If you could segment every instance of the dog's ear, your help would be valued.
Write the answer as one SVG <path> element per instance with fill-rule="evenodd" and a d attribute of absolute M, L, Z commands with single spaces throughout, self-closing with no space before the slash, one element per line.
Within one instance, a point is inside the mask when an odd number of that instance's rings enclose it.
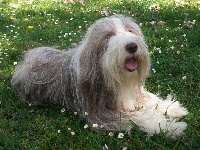
<path fill-rule="evenodd" d="M 107 20 L 106 22 L 102 21 L 102 22 L 94 24 L 90 29 L 87 34 L 85 39 L 82 44 L 83 45 L 84 45 L 80 55 L 79 63 L 80 67 L 80 72 L 78 80 L 78 84 L 87 100 L 86 101 L 86 106 L 90 111 L 94 112 L 104 103 L 103 100 L 102 96 L 99 95 L 99 93 L 104 93 L 101 95 L 105 95 L 104 90 L 105 92 L 104 85 L 102 71 L 102 65 L 101 67 L 102 61 L 102 57 L 108 46 L 108 44 L 110 37 L 114 35 L 114 32 L 112 27 Z M 108 24 L 110 25 L 108 28 Z"/>
<path fill-rule="evenodd" d="M 78 84 L 80 87 L 83 94 L 86 99 L 85 98 L 87 112 L 90 114 L 95 114 L 97 110 L 99 104 L 102 103 L 100 99 L 99 93 L 103 93 L 102 88 L 104 87 L 103 85 L 104 83 L 102 82 L 103 80 L 101 65 L 101 58 L 107 46 L 107 40 L 104 38 L 100 39 L 99 39 L 94 43 L 87 43 L 87 45 L 83 50 L 80 57 L 80 63 L 79 61 L 80 67 L 80 72 L 78 80 Z"/>
<path fill-rule="evenodd" d="M 94 83 L 95 78 L 97 78 L 97 76 L 101 75 L 102 70 L 101 67 L 101 59 L 108 46 L 109 38 L 116 34 L 115 33 L 114 26 L 112 22 L 108 20 L 101 19 L 99 20 L 91 26 L 87 33 L 85 38 L 82 43 L 81 55 L 80 56 L 79 62 L 81 70 L 80 71 L 80 78 L 82 78 L 84 80 L 88 80 L 93 83 Z"/>

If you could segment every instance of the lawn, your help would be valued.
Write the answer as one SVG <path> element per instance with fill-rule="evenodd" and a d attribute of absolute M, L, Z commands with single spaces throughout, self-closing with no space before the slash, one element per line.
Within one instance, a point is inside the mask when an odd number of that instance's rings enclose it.
<path fill-rule="evenodd" d="M 200 1 L 188 0 L 126 0 L 122 1 L 118 0 L 85 0 L 83 4 L 77 2 L 73 4 L 68 0 L 31 0 L 27 1 L 19 0 L 0 0 L 0 87 L 0 149 L 6 150 L 27 149 L 39 149 L 43 150 L 56 149 L 118 149 L 155 149 L 159 150 L 163 149 L 176 150 L 182 149 L 193 150 L 200 150 Z M 83 37 L 87 29 L 96 19 L 118 13 L 131 16 L 140 24 L 148 44 L 151 57 L 152 67 L 150 76 L 147 80 L 145 86 L 148 91 L 159 94 L 163 99 L 170 93 L 176 95 L 177 100 L 189 110 L 189 114 L 181 120 L 188 123 L 188 127 L 184 134 L 176 139 L 171 139 L 162 134 L 149 137 L 135 126 L 130 133 L 124 133 L 124 138 L 118 138 L 119 132 L 93 132 L 91 127 L 87 127 L 85 121 L 79 118 L 74 112 L 70 112 L 58 106 L 36 107 L 30 107 L 23 103 L 18 95 L 12 88 L 10 84 L 11 78 L 16 66 L 22 58 L 24 52 L 29 49 L 40 46 L 57 46 L 62 49 L 66 49 L 70 47 L 71 43 L 78 43 Z"/>

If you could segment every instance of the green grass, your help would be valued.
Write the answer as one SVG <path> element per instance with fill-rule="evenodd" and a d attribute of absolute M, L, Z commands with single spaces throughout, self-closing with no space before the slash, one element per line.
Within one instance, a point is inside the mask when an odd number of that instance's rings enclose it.
<path fill-rule="evenodd" d="M 200 5 L 197 5 L 195 1 L 188 0 L 177 3 L 171 0 L 161 1 L 163 0 L 146 0 L 134 1 L 127 0 L 123 1 L 113 0 L 109 2 L 109 0 L 100 1 L 92 0 L 85 0 L 84 5 L 79 3 L 71 4 L 67 0 L 62 2 L 46 0 L 25 1 L 9 0 L 0 0 L 0 149 L 35 149 L 102 149 L 106 144 L 109 149 L 122 149 L 126 147 L 129 149 L 172 149 L 176 150 L 183 149 L 197 150 L 200 149 L 200 59 Z M 22 58 L 23 52 L 28 49 L 40 46 L 58 46 L 62 48 L 70 47 L 70 43 L 78 43 L 82 38 L 89 26 L 97 19 L 105 16 L 105 14 L 100 12 L 106 7 L 110 7 L 111 13 L 120 13 L 128 16 L 133 15 L 137 22 L 142 24 L 142 29 L 148 43 L 152 61 L 152 75 L 147 79 L 146 88 L 153 93 L 157 93 L 164 98 L 170 93 L 175 94 L 178 100 L 189 110 L 189 114 L 181 120 L 188 122 L 188 127 L 184 135 L 174 140 L 166 138 L 164 135 L 156 135 L 150 138 L 136 127 L 133 129 L 131 134 L 125 134 L 123 139 L 117 138 L 118 132 L 115 132 L 113 138 L 106 133 L 101 131 L 94 133 L 90 128 L 84 129 L 85 122 L 71 112 L 61 112 L 61 108 L 57 106 L 41 107 L 30 107 L 23 103 L 10 86 L 10 80 L 15 68 L 14 62 L 19 62 Z M 150 21 L 162 21 L 167 22 L 162 26 L 155 24 L 151 26 Z M 188 29 L 181 29 L 185 21 L 190 21 L 189 23 L 192 27 Z M 160 10 L 152 10 L 148 9 L 154 4 L 159 4 Z M 34 27 L 29 30 L 28 26 Z M 70 134 L 75 131 L 75 135 Z"/>

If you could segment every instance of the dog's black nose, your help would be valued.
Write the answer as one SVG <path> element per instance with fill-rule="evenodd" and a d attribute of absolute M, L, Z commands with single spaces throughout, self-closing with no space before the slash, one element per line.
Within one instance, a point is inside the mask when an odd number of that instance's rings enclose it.
<path fill-rule="evenodd" d="M 127 52 L 128 51 L 130 53 L 135 53 L 137 51 L 138 47 L 136 43 L 132 42 L 132 43 L 127 44 L 125 48 Z"/>

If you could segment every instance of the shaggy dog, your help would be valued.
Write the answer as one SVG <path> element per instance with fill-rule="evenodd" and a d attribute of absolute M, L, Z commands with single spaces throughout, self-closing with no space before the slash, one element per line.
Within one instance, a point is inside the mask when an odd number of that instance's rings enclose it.
<path fill-rule="evenodd" d="M 59 104 L 78 113 L 80 117 L 86 119 L 87 123 L 92 126 L 94 124 L 103 125 L 105 130 L 118 130 L 131 128 L 130 120 L 142 128 L 141 129 L 151 135 L 160 133 L 161 131 L 174 136 L 182 134 L 188 125 L 184 122 L 178 122 L 178 118 L 185 116 L 188 111 L 180 105 L 177 101 L 172 100 L 170 95 L 165 101 L 153 94 L 146 91 L 143 87 L 145 80 L 149 73 L 150 69 L 150 61 L 148 48 L 145 42 L 144 37 L 139 26 L 135 23 L 133 19 L 119 15 L 98 19 L 89 29 L 84 39 L 77 48 L 66 51 L 62 51 L 48 47 L 39 47 L 26 52 L 24 60 L 17 68 L 12 79 L 12 84 L 18 91 L 22 99 L 30 105 L 36 105 Z M 88 115 L 84 115 L 86 111 Z"/>

